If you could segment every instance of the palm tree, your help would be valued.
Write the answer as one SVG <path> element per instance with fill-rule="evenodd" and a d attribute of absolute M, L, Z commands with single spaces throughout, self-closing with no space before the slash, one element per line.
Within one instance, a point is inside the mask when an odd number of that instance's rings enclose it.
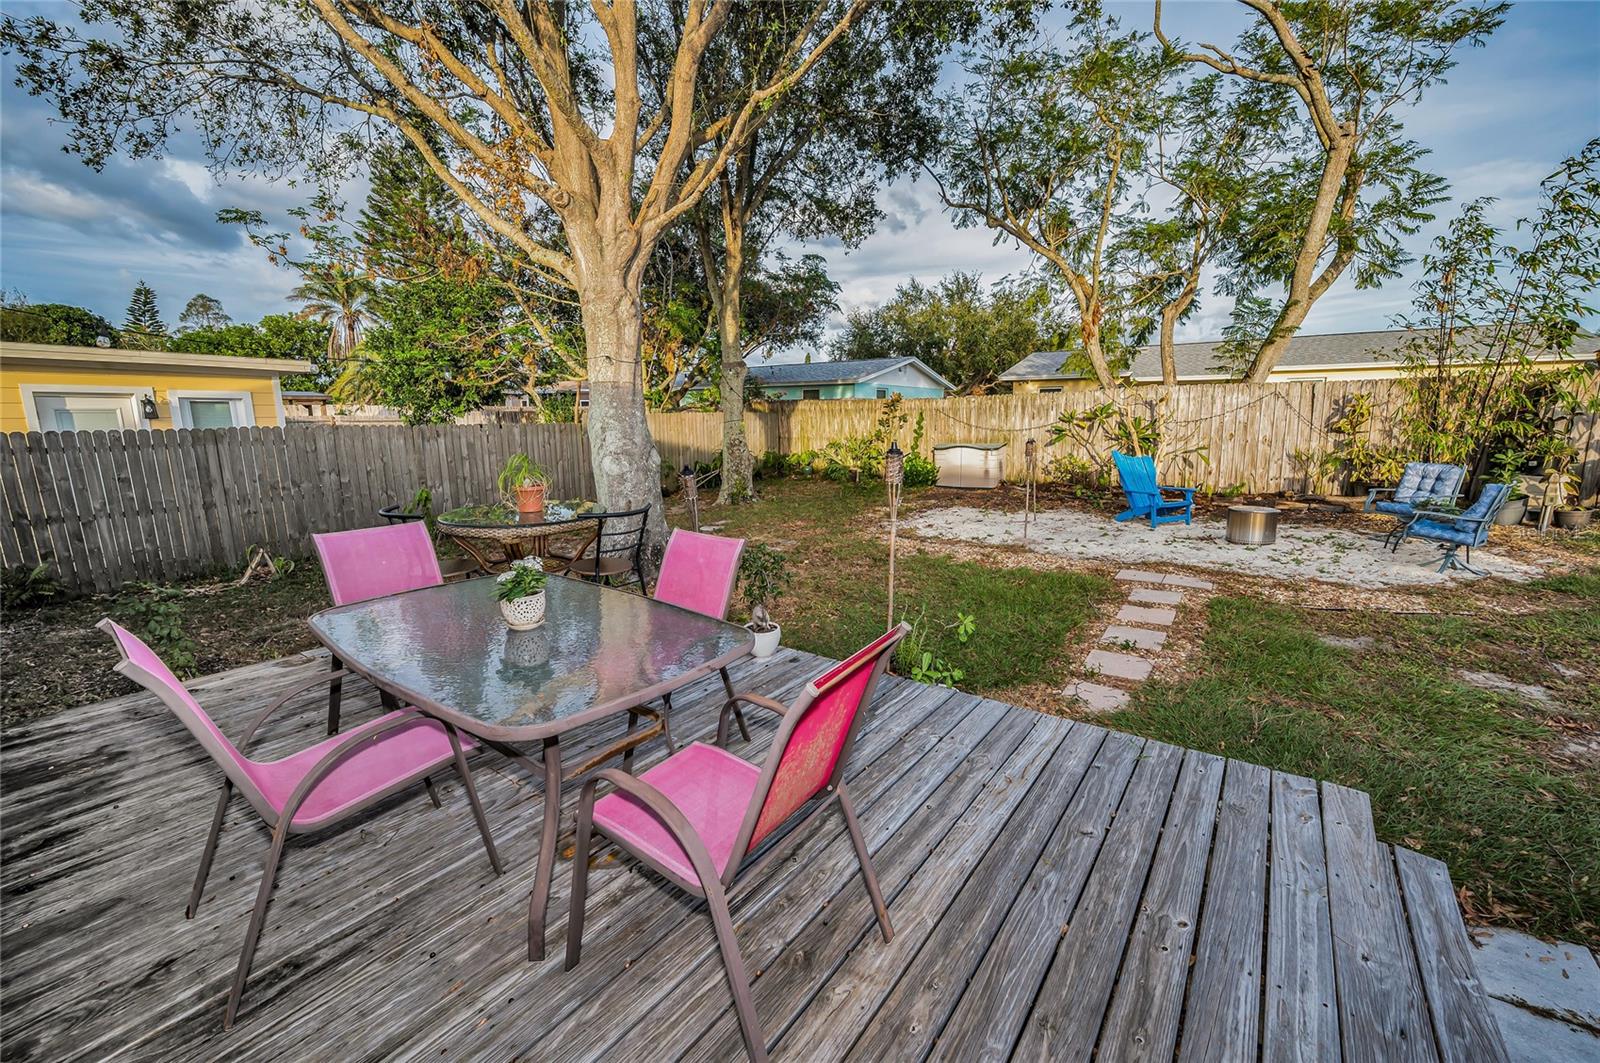
<path fill-rule="evenodd" d="M 364 329 L 373 316 L 365 306 L 376 291 L 375 281 L 364 272 L 336 262 L 308 265 L 302 270 L 304 282 L 290 293 L 290 298 L 306 304 L 297 316 L 301 319 L 315 320 L 330 327 L 328 349 L 329 359 L 338 364 L 349 358 L 359 343 Z"/>

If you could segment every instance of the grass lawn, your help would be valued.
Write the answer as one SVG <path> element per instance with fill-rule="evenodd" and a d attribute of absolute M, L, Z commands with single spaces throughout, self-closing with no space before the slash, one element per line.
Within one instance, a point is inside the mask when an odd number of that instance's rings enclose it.
<path fill-rule="evenodd" d="M 932 555 L 902 553 L 897 564 L 896 614 L 917 625 L 922 648 L 963 671 L 959 688 L 1005 700 L 1008 694 L 1043 685 L 1063 687 L 1073 659 L 1073 638 L 1094 614 L 1098 602 L 1112 593 L 1109 580 L 1086 574 L 999 568 Z M 721 526 L 717 533 L 774 545 L 788 556 L 794 579 L 791 589 L 772 609 L 786 645 L 835 658 L 846 656 L 882 633 L 887 622 L 887 572 L 886 511 L 882 484 L 862 487 L 800 480 L 762 481 L 762 502 L 752 507 L 704 507 L 701 524 Z M 964 645 L 953 632 L 960 612 L 974 616 L 976 630 Z M 743 602 L 736 599 L 733 615 L 745 618 Z M 910 663 L 902 658 L 899 671 L 909 671 Z"/>
<path fill-rule="evenodd" d="M 1145 685 L 1128 709 L 1105 720 L 1120 729 L 1362 789 L 1371 794 L 1378 835 L 1446 861 L 1471 918 L 1600 945 L 1600 771 L 1592 760 L 1568 755 L 1569 742 L 1600 719 L 1600 573 L 1550 579 L 1529 589 L 1497 591 L 1531 598 L 1544 607 L 1519 615 L 1480 600 L 1474 616 L 1318 612 L 1235 598 L 1217 598 L 1209 604 L 1209 628 L 1191 680 Z M 1458 670 L 1495 671 L 1523 682 L 1550 685 L 1560 709 L 1470 685 L 1459 677 Z M 1371 638 L 1368 648 L 1344 649 L 1320 642 L 1318 633 Z M 1563 677 L 1552 661 L 1577 673 Z"/>

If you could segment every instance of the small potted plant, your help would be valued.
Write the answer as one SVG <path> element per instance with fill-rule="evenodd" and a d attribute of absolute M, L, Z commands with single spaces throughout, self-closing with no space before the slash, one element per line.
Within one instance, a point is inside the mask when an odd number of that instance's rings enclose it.
<path fill-rule="evenodd" d="M 546 608 L 546 588 L 548 577 L 539 564 L 517 563 L 507 572 L 497 577 L 496 593 L 504 620 L 512 630 L 527 631 L 544 623 Z"/>
<path fill-rule="evenodd" d="M 1493 459 L 1495 482 L 1505 484 L 1511 489 L 1506 501 L 1496 515 L 1494 523 L 1498 525 L 1514 526 L 1523 523 L 1528 507 L 1528 495 L 1523 488 L 1522 469 L 1526 459 L 1523 452 L 1514 448 L 1509 448 L 1496 454 Z"/>
<path fill-rule="evenodd" d="M 514 506 L 518 513 L 533 513 L 543 509 L 546 489 L 549 483 L 548 473 L 524 453 L 515 453 L 509 457 L 498 478 L 498 488 L 506 503 Z"/>
<path fill-rule="evenodd" d="M 788 588 L 791 579 L 785 555 L 763 544 L 753 544 L 746 547 L 741 558 L 739 573 L 743 596 L 750 613 L 750 621 L 746 626 L 754 636 L 753 655 L 758 658 L 769 657 L 777 651 L 781 637 L 781 627 L 771 619 L 769 610 L 772 602 Z"/>

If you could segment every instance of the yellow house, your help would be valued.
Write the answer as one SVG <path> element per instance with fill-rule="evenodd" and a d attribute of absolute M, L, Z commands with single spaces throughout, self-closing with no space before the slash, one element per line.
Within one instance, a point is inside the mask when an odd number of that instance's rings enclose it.
<path fill-rule="evenodd" d="M 1420 334 L 1410 330 L 1386 330 L 1335 334 L 1296 334 L 1267 382 L 1387 379 L 1403 376 L 1402 350 Z M 1049 393 L 1096 388 L 1093 374 L 1061 368 L 1069 354 L 1057 351 L 1032 353 L 1002 373 L 998 381 L 1011 384 L 1014 393 Z M 1174 344 L 1174 360 L 1178 383 L 1214 383 L 1237 379 L 1217 367 L 1224 361 L 1219 340 Z M 1578 360 L 1596 360 L 1596 337 L 1582 333 L 1572 351 L 1537 351 L 1535 360 L 1556 367 Z M 1142 346 L 1125 375 L 1136 383 L 1160 383 L 1162 378 L 1158 347 Z"/>
<path fill-rule="evenodd" d="M 23 343 L 0 343 L 0 432 L 132 429 L 208 428 L 284 425 L 284 412 L 279 376 L 313 371 L 307 361 Z"/>

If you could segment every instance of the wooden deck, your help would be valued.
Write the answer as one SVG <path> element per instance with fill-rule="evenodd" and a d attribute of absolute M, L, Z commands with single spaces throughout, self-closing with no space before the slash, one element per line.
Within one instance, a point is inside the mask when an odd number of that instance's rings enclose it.
<path fill-rule="evenodd" d="M 1376 841 L 1365 794 L 905 680 L 889 679 L 855 751 L 851 782 L 897 932 L 888 946 L 877 936 L 844 830 L 830 818 L 733 908 L 761 1016 L 777 1056 L 809 1060 L 1180 1058 L 1184 1060 L 1491 1060 L 1504 1058 L 1443 864 Z M 458 783 L 443 785 L 443 811 L 417 793 L 316 844 L 290 846 L 236 1030 L 222 1034 L 222 1009 L 266 846 L 266 832 L 235 802 L 198 919 L 181 913 L 215 799 L 215 778 L 197 746 L 155 700 L 141 693 L 74 710 L 3 736 L 1 1034 L 7 1059 L 592 1059 L 737 1059 L 740 1040 L 708 921 L 696 903 L 628 864 L 604 858 L 593 875 L 583 964 L 571 974 L 560 970 L 570 866 L 558 867 L 546 963 L 529 965 L 523 939 L 541 796 L 537 782 L 491 754 L 473 761 L 508 874 L 491 875 Z M 303 655 L 206 678 L 193 688 L 231 734 L 254 707 L 327 662 Z M 790 651 L 735 670 L 739 686 L 787 695 L 825 662 Z M 680 739 L 707 738 L 713 727 L 713 688 L 704 684 L 678 698 L 673 727 Z M 313 693 L 302 712 L 283 715 L 265 748 L 293 749 L 314 739 L 322 714 Z M 347 721 L 376 710 L 371 688 L 346 689 Z M 773 726 L 757 712 L 750 756 L 764 750 Z"/>

